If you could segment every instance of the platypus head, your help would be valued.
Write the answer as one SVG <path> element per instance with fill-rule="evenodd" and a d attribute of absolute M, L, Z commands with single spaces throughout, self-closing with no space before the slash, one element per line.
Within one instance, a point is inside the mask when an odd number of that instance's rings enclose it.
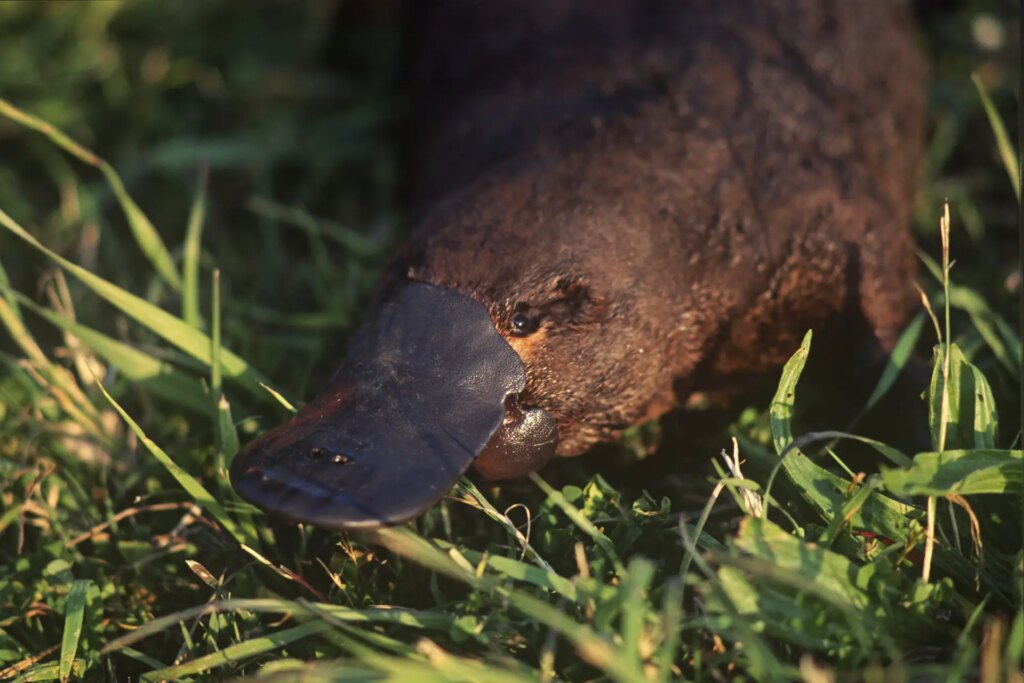
<path fill-rule="evenodd" d="M 231 479 L 239 495 L 274 514 L 328 528 L 356 528 L 398 523 L 423 512 L 443 497 L 477 457 L 504 464 L 509 476 L 522 475 L 543 465 L 554 454 L 558 432 L 548 413 L 519 403 L 526 384 L 526 370 L 520 357 L 498 332 L 484 306 L 454 289 L 421 282 L 406 282 L 390 293 L 352 338 L 345 361 L 324 390 L 287 422 L 255 439 L 232 463 Z"/>
<path fill-rule="evenodd" d="M 253 441 L 231 464 L 232 481 L 239 495 L 271 513 L 328 528 L 356 528 L 398 523 L 421 513 L 441 499 L 470 466 L 484 479 L 515 479 L 542 467 L 554 455 L 575 455 L 643 417 L 655 392 L 650 382 L 667 374 L 652 346 L 660 331 L 645 326 L 645 317 L 634 301 L 650 246 L 635 235 L 623 235 L 616 211 L 586 204 L 556 181 L 542 196 L 560 198 L 539 202 L 529 173 L 490 185 L 484 183 L 458 199 L 438 204 L 423 220 L 386 280 L 381 301 L 352 339 L 345 362 L 322 392 L 289 421 Z M 567 230 L 557 227 L 573 220 L 581 225 Z"/>

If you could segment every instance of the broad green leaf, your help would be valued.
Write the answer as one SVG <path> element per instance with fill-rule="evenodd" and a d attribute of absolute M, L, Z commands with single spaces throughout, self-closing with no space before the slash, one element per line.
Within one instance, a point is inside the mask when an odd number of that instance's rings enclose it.
<path fill-rule="evenodd" d="M 978 449 L 974 450 L 953 450 L 921 453 L 915 456 L 911 467 L 903 469 L 883 468 L 882 479 L 888 490 L 898 496 L 931 496 L 1012 493 L 1021 491 L 1024 469 L 1021 450 Z"/>
<path fill-rule="evenodd" d="M 948 389 L 948 415 L 946 419 L 945 444 L 940 444 L 942 424 L 942 394 L 944 383 L 942 364 L 942 346 L 935 346 L 932 377 L 928 391 L 929 423 L 934 450 L 975 448 L 992 449 L 996 444 L 998 421 L 994 399 L 991 389 L 982 373 L 967 360 L 958 346 L 954 344 L 950 347 Z"/>
<path fill-rule="evenodd" d="M 809 355 L 812 336 L 812 331 L 808 330 L 799 348 L 784 366 L 778 387 L 770 408 L 770 418 L 773 442 L 777 453 L 781 454 L 793 440 L 791 421 L 793 417 L 796 387 Z"/>
<path fill-rule="evenodd" d="M 979 369 L 972 364 L 967 364 L 970 371 L 970 383 L 965 382 L 965 388 L 973 389 L 971 398 L 962 395 L 962 400 L 967 399 L 973 401 L 973 419 L 974 447 L 981 449 L 995 449 L 998 433 L 998 417 L 993 393 L 986 379 Z"/>
<path fill-rule="evenodd" d="M 824 520 L 832 522 L 837 515 L 845 515 L 853 487 L 852 482 L 831 472 L 811 461 L 794 442 L 791 424 L 797 385 L 809 354 L 812 335 L 808 332 L 801 345 L 784 367 L 778 387 L 770 408 L 770 417 L 774 447 L 781 458 L 779 465 L 797 488 L 801 496 L 819 512 Z M 905 539 L 920 530 L 920 511 L 874 491 L 862 506 L 856 507 L 849 521 L 853 527 L 873 530 L 895 540 Z M 767 509 L 771 484 L 775 476 L 774 471 L 766 487 L 765 504 Z"/>

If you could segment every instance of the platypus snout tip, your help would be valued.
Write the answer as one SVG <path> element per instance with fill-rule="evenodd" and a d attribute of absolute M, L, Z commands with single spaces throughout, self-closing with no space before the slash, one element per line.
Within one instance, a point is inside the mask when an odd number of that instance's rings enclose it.
<path fill-rule="evenodd" d="M 333 529 L 369 528 L 400 523 L 420 514 L 438 502 L 478 457 L 481 474 L 488 479 L 518 477 L 543 465 L 553 454 L 559 436 L 554 421 L 543 409 L 519 407 L 518 397 L 526 386 L 526 370 L 522 360 L 496 329 L 486 309 L 478 301 L 448 288 L 412 281 L 399 288 L 352 337 L 346 360 L 327 388 L 288 421 L 254 440 L 237 456 L 231 467 L 232 484 L 241 497 L 274 515 Z"/>

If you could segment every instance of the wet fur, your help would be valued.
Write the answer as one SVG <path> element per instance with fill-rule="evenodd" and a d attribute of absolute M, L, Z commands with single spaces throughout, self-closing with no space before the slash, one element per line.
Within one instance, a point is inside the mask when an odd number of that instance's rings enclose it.
<path fill-rule="evenodd" d="M 527 363 L 528 385 L 521 403 L 545 408 L 559 424 L 559 455 L 574 455 L 642 420 L 658 416 L 697 390 L 725 396 L 787 359 L 809 327 L 829 345 L 866 329 L 870 345 L 882 351 L 892 344 L 913 301 L 914 255 L 908 225 L 923 132 L 923 67 L 906 14 L 894 2 L 783 0 L 486 2 L 453 0 L 439 3 L 414 2 L 415 232 L 389 274 L 392 285 L 406 278 L 454 287 L 486 305 L 496 325 Z M 528 338 L 511 335 L 511 315 L 524 309 L 540 316 L 540 329 Z"/>

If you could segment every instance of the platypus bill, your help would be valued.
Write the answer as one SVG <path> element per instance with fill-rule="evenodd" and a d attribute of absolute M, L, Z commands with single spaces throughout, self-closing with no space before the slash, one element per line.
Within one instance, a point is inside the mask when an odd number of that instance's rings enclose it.
<path fill-rule="evenodd" d="M 914 254 L 909 225 L 914 173 L 923 142 L 923 69 L 905 13 L 896 2 L 810 0 L 448 1 L 412 3 L 416 163 L 412 238 L 383 277 L 379 304 L 354 336 L 343 364 L 322 392 L 288 421 L 251 442 L 231 465 L 231 479 L 240 496 L 274 515 L 335 530 L 402 523 L 430 508 L 471 467 L 484 479 L 512 479 L 541 468 L 554 456 L 571 456 L 669 410 L 694 391 L 729 393 L 786 360 L 808 328 L 840 340 L 862 329 L 875 348 L 891 348 L 913 303 Z"/>

